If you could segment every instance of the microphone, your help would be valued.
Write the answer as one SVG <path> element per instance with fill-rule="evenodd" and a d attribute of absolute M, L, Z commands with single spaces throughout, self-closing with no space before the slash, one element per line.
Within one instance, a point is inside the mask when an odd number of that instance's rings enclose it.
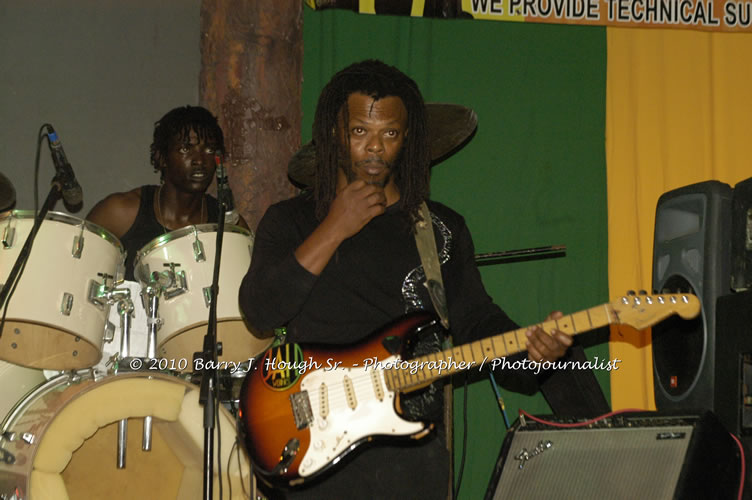
<path fill-rule="evenodd" d="M 218 154 L 215 157 L 217 181 L 217 190 L 218 200 L 225 203 L 225 223 L 233 224 L 237 224 L 239 220 L 239 215 L 235 209 L 232 192 L 229 186 L 227 173 Z"/>
<path fill-rule="evenodd" d="M 77 208 L 74 212 L 80 210 L 83 200 L 83 196 L 81 187 L 77 181 L 71 166 L 67 159 L 60 141 L 52 126 L 48 124 L 48 142 L 52 158 L 56 171 L 56 175 L 55 179 L 60 183 L 64 203 L 68 209 Z"/>

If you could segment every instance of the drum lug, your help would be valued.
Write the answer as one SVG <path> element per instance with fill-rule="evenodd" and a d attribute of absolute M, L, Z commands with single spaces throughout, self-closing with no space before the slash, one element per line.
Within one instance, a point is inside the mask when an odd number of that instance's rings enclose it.
<path fill-rule="evenodd" d="M 108 320 L 107 320 L 105 325 L 103 337 L 103 342 L 109 343 L 113 341 L 116 328 L 116 325 Z"/>
<path fill-rule="evenodd" d="M 7 226 L 3 229 L 2 244 L 4 249 L 9 249 L 14 246 L 15 236 L 15 227 L 11 226 L 10 218 Z"/>
<path fill-rule="evenodd" d="M 61 306 L 61 313 L 65 316 L 70 316 L 73 304 L 74 296 L 68 292 L 64 292 L 62 301 Z"/>
<path fill-rule="evenodd" d="M 10 452 L 2 448 L 0 448 L 0 462 L 3 462 L 9 465 L 11 465 L 15 463 L 15 456 Z M 6 498 L 2 495 L 0 495 L 0 499 Z M 9 497 L 12 498 L 14 497 Z"/>
<path fill-rule="evenodd" d="M 35 439 L 35 434 L 28 432 L 21 433 L 19 437 L 18 432 L 10 431 L 5 431 L 0 437 L 4 440 L 9 442 L 13 442 L 20 438 L 20 440 L 30 445 L 34 443 Z"/>
<path fill-rule="evenodd" d="M 196 233 L 196 238 L 192 245 L 193 247 L 194 257 L 196 262 L 202 262 L 206 261 L 206 258 L 204 250 L 203 243 L 198 239 L 198 235 Z"/>
<path fill-rule="evenodd" d="M 81 231 L 79 235 L 74 237 L 73 241 L 72 254 L 72 258 L 80 259 L 83 251 L 84 245 L 84 237 L 83 235 L 84 227 L 85 226 L 81 225 Z"/>
<path fill-rule="evenodd" d="M 211 304 L 211 287 L 209 286 L 210 287 L 205 287 L 202 289 L 205 303 L 205 307 L 209 308 Z"/>

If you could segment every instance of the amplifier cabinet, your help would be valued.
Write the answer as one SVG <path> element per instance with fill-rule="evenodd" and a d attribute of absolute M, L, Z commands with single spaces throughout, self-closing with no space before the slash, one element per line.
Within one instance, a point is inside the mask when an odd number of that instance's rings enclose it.
<path fill-rule="evenodd" d="M 610 500 L 656 499 L 734 499 L 739 483 L 739 449 L 713 413 L 668 416 L 655 411 L 611 417 L 586 428 L 557 428 L 535 423 L 523 426 L 519 420 L 506 436 L 485 500 L 515 499 Z"/>

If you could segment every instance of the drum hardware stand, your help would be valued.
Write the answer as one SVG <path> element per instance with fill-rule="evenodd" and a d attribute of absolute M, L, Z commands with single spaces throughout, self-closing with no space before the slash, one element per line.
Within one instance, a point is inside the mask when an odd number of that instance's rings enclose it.
<path fill-rule="evenodd" d="M 130 297 L 130 290 L 125 289 L 125 293 L 117 301 L 117 312 L 119 316 L 121 329 L 120 350 L 116 367 L 116 373 L 120 366 L 120 360 L 125 359 L 130 357 L 130 337 L 131 319 L 134 309 L 133 302 Z M 127 419 L 121 419 L 118 423 L 117 446 L 117 469 L 124 469 L 126 465 L 127 435 L 127 426 L 128 424 Z"/>
<path fill-rule="evenodd" d="M 103 278 L 102 284 L 92 279 L 89 284 L 89 288 L 88 301 L 100 309 L 104 309 L 106 305 L 112 306 L 117 305 L 119 314 L 122 303 L 130 304 L 130 311 L 133 312 L 133 305 L 130 296 L 130 290 L 126 288 L 117 288 L 122 282 L 122 280 L 114 281 L 114 276 L 104 273 L 97 273 L 97 275 Z M 110 343 L 114 338 L 114 331 L 115 327 L 108 319 L 105 324 L 103 338 L 103 343 Z M 122 341 L 121 343 L 121 352 L 110 357 L 106 364 L 108 367 L 119 360 L 117 356 L 122 355 Z M 97 371 L 91 368 L 92 378 L 96 381 L 99 379 Z M 123 318 L 121 314 L 121 328 L 123 323 Z"/>
<path fill-rule="evenodd" d="M 147 324 L 148 328 L 147 339 L 147 359 L 156 359 L 157 331 L 161 326 L 162 322 L 158 315 L 159 297 L 163 289 L 153 272 L 149 284 L 141 291 L 141 298 L 147 314 Z M 152 430 L 153 420 L 152 416 L 145 416 L 142 439 L 142 451 L 151 451 L 152 441 Z"/>
<path fill-rule="evenodd" d="M 90 280 L 89 291 L 89 301 L 101 309 L 106 305 L 116 305 L 120 319 L 121 333 L 120 351 L 109 360 L 108 364 L 114 360 L 116 364 L 115 373 L 119 370 L 123 360 L 128 359 L 130 355 L 130 333 L 131 319 L 134 309 L 129 288 L 116 288 L 113 282 L 114 277 L 105 273 L 97 273 L 104 281 L 100 284 L 94 280 Z M 118 422 L 117 445 L 117 469 L 124 469 L 126 464 L 127 434 L 127 419 L 123 419 Z M 103 341 L 108 342 L 112 341 L 114 332 L 109 332 L 109 321 L 105 328 L 105 337 Z M 92 378 L 96 381 L 98 376 L 92 367 Z"/>

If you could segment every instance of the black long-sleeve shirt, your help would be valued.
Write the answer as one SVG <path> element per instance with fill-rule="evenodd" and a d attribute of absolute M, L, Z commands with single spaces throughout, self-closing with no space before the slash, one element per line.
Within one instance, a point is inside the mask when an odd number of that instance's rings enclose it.
<path fill-rule="evenodd" d="M 434 308 L 423 283 L 424 276 L 411 225 L 395 204 L 383 214 L 371 220 L 360 232 L 343 242 L 319 276 L 312 275 L 297 262 L 294 252 L 319 224 L 314 214 L 314 202 L 307 193 L 270 207 L 258 226 L 250 269 L 240 287 L 240 305 L 249 322 L 262 331 L 286 325 L 288 342 L 352 344 L 364 339 L 381 326 L 409 311 Z M 303 498 L 446 498 L 449 458 L 440 429 L 437 439 L 430 439 L 416 447 L 378 446 L 359 454 L 341 470 L 314 488 L 302 492 Z M 516 324 L 493 302 L 484 289 L 474 258 L 474 248 L 468 228 L 460 215 L 440 203 L 428 201 L 447 298 L 453 343 L 457 345 L 518 328 Z M 537 389 L 536 378 L 530 373 L 502 373 L 500 379 L 509 388 L 531 392 Z"/>

